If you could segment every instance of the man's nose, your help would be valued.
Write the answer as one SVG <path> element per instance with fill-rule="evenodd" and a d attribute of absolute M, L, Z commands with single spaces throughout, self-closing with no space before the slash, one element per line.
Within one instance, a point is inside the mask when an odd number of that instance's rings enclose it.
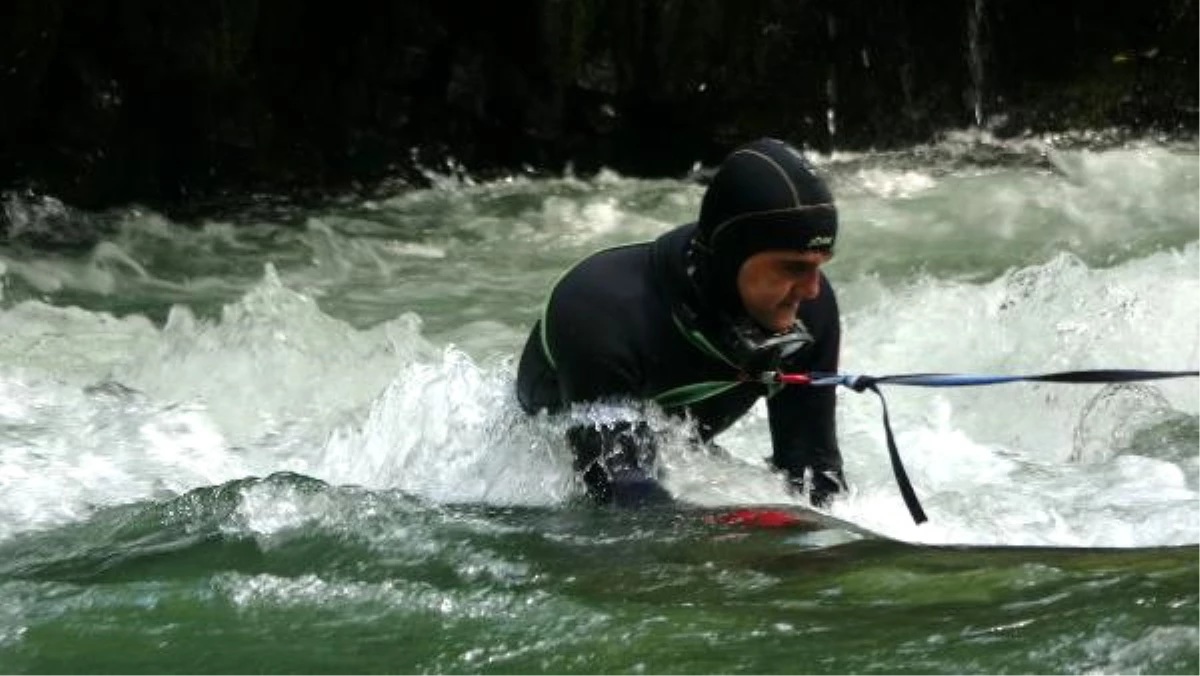
<path fill-rule="evenodd" d="M 796 299 L 807 301 L 812 300 L 818 297 L 820 290 L 820 272 L 816 269 L 805 272 L 798 277 L 792 287 L 792 294 Z"/>

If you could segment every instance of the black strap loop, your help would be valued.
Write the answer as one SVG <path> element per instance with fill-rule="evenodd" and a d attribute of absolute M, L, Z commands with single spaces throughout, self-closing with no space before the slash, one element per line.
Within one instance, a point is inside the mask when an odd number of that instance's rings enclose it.
<path fill-rule="evenodd" d="M 917 524 L 925 522 L 927 518 L 902 463 L 890 423 L 886 400 L 878 386 L 887 384 L 932 387 L 945 387 L 987 385 L 1018 381 L 1058 383 L 1123 383 L 1150 380 L 1200 376 L 1199 371 L 1170 371 L 1123 369 L 1083 370 L 1024 376 L 975 376 L 960 374 L 909 374 L 878 376 L 865 375 L 846 377 L 840 383 L 857 392 L 874 391 L 881 403 L 883 420 L 890 461 L 899 490 L 910 513 Z"/>
<path fill-rule="evenodd" d="M 873 379 L 865 383 L 856 383 L 854 389 L 859 392 L 869 389 L 877 395 L 881 403 L 883 420 L 889 456 L 894 476 L 903 499 L 915 523 L 920 524 L 928 520 L 911 483 L 903 466 L 891 426 L 885 397 Z"/>

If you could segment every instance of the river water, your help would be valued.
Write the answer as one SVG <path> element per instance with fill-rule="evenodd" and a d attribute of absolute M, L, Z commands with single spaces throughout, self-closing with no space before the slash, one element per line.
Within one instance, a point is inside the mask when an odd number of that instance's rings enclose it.
<path fill-rule="evenodd" d="M 523 418 L 512 391 L 516 356 L 550 286 L 566 266 L 600 247 L 648 239 L 695 216 L 703 189 L 696 181 L 521 176 L 485 183 L 431 173 L 435 187 L 348 198 L 319 207 L 256 208 L 186 226 L 135 204 L 103 215 L 81 215 L 50 199 L 8 195 L 4 205 L 18 229 L 34 230 L 71 219 L 102 218 L 115 227 L 93 248 L 49 253 L 9 243 L 0 256 L 0 672 L 884 673 L 1197 673 L 1200 521 L 1197 382 L 1193 379 L 1126 385 L 1013 384 L 963 389 L 884 388 L 900 451 L 930 520 L 915 526 L 893 483 L 875 396 L 839 393 L 839 429 L 851 492 L 829 512 L 879 536 L 837 530 L 749 529 L 702 518 L 739 505 L 796 503 L 763 463 L 770 444 L 761 407 L 718 439 L 726 454 L 666 445 L 667 485 L 685 505 L 674 511 L 619 512 L 588 507 L 572 475 L 561 420 Z M 816 156 L 840 204 L 838 256 L 827 268 L 843 307 L 843 370 L 863 374 L 922 372 L 1024 373 L 1093 368 L 1195 369 L 1200 362 L 1199 174 L 1196 145 L 1145 140 L 1118 145 L 1038 139 L 1007 143 L 967 134 L 903 152 Z"/>

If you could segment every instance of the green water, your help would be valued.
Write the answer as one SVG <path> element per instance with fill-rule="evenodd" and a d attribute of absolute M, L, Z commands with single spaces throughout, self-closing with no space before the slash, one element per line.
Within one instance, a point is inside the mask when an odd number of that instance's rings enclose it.
<path fill-rule="evenodd" d="M 856 538 L 829 548 L 819 532 L 743 528 L 705 522 L 703 512 L 625 513 L 590 510 L 435 506 L 396 495 L 333 488 L 281 474 L 255 486 L 325 504 L 321 519 L 259 537 L 237 521 L 240 484 L 201 490 L 167 502 L 111 508 L 72 528 L 19 538 L 3 547 L 3 592 L 10 612 L 27 613 L 37 621 L 17 636 L 6 636 L 0 667 L 5 672 L 150 673 L 154 672 L 635 673 L 866 673 L 1195 672 L 1197 662 L 1197 550 L 1191 546 L 1127 550 L 1093 549 L 923 547 Z"/>

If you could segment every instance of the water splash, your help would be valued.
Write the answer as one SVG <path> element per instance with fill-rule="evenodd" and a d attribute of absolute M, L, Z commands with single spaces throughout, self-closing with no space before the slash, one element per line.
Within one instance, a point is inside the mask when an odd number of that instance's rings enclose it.
<path fill-rule="evenodd" d="M 868 399 L 844 397 L 839 425 L 851 480 L 858 479 L 859 493 L 837 508 L 846 517 L 900 537 L 927 541 L 1130 546 L 1195 542 L 1198 523 L 1195 484 L 1186 474 L 1195 464 L 1193 429 L 1198 407 L 1195 384 L 1184 381 L 1140 385 L 1154 404 L 1142 408 L 1142 415 L 1098 404 L 1102 386 L 1030 385 L 923 391 L 907 388 L 887 389 L 890 411 L 908 471 L 931 516 L 931 523 L 915 529 L 900 509 L 884 453 L 877 407 Z M 924 279 L 894 290 L 876 289 L 879 298 L 848 314 L 843 368 L 860 373 L 947 372 L 1033 373 L 1086 368 L 1194 368 L 1200 359 L 1194 301 L 1200 294 L 1200 282 L 1194 275 L 1198 250 L 1193 244 L 1184 251 L 1158 254 L 1109 270 L 1089 268 L 1070 255 L 1060 255 L 1042 265 L 1018 269 L 984 286 Z M 1078 464 L 1081 445 L 1099 462 Z M 1161 443 L 1133 442 L 1154 431 Z"/>
<path fill-rule="evenodd" d="M 966 34 L 968 67 L 971 77 L 971 87 L 968 97 L 971 103 L 976 127 L 983 127 L 985 119 L 983 105 L 985 81 L 984 54 L 985 49 L 984 40 L 984 0 L 966 0 L 971 4 L 966 14 L 967 19 Z"/>
<path fill-rule="evenodd" d="M 350 483 L 379 488 L 399 489 L 441 502 L 485 502 L 497 504 L 553 504 L 572 494 L 574 479 L 560 429 L 551 424 L 538 425 L 525 420 L 517 407 L 510 373 L 480 370 L 463 352 L 449 347 L 439 363 L 415 363 L 403 370 L 372 405 L 363 424 L 335 430 L 325 445 L 315 468 L 317 475 L 336 483 Z"/>
<path fill-rule="evenodd" d="M 616 239 L 639 239 L 695 212 L 703 188 L 686 183 L 634 181 L 610 175 L 598 179 L 460 186 L 413 193 L 357 214 L 313 214 L 305 227 L 208 225 L 195 231 L 141 214 L 108 243 L 78 257 L 26 257 L 4 250 L 5 305 L 0 311 L 1 434 L 7 434 L 0 469 L 1 508 L 14 531 L 82 518 L 97 508 L 282 471 L 444 502 L 557 505 L 578 496 L 559 420 L 525 419 L 512 400 L 512 361 L 519 347 L 550 281 L 579 254 Z M 1200 361 L 1196 339 L 1195 155 L 1154 148 L 1056 154 L 1041 146 L 992 163 L 925 162 L 916 155 L 894 165 L 885 157 L 831 160 L 830 169 L 841 185 L 847 225 L 840 260 L 831 268 L 847 322 L 843 366 L 866 373 L 936 370 L 1023 372 L 1116 365 L 1185 368 Z M 1053 386 L 889 394 L 904 457 L 935 523 L 915 531 L 898 506 L 873 401 L 843 393 L 839 424 L 854 492 L 834 512 L 897 537 L 928 541 L 1132 546 L 1194 542 L 1196 529 L 1194 440 L 1197 392 L 1185 384 L 1155 385 L 1135 397 Z M 668 488 L 687 501 L 704 505 L 798 502 L 764 463 L 769 447 L 764 412 L 758 409 L 718 441 L 723 449 L 667 443 L 662 454 Z M 65 282 L 53 288 L 78 301 L 105 290 L 149 304 L 182 298 L 161 316 L 109 313 L 104 302 L 58 308 L 21 289 L 40 271 Z M 234 297 L 206 312 L 193 306 L 197 285 L 169 273 L 179 265 Z M 88 282 L 88 265 L 109 276 Z"/>
<path fill-rule="evenodd" d="M 835 141 L 837 133 L 836 113 L 838 102 L 838 93 L 835 62 L 830 58 L 826 76 L 825 91 L 827 101 L 826 118 L 826 129 L 829 135 L 829 144 L 831 148 L 836 145 Z M 830 44 L 837 44 L 837 25 L 836 18 L 831 12 L 827 17 L 827 33 Z"/>

